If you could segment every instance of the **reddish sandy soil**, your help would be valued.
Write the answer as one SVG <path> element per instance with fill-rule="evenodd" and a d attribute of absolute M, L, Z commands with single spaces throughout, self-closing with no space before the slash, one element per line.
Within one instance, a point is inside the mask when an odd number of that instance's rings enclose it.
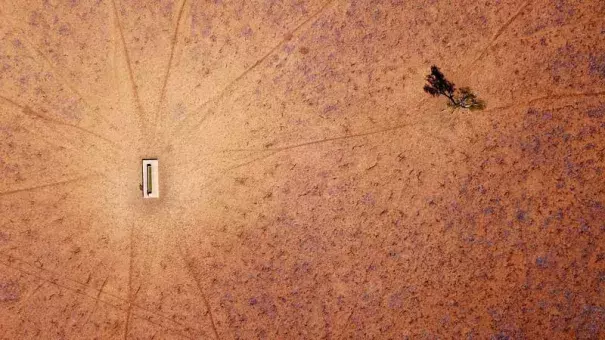
<path fill-rule="evenodd" d="M 0 0 L 0 338 L 5 339 L 406 339 L 605 339 L 605 2 L 600 0 L 420 1 L 282 1 Z M 447 111 L 444 98 L 431 98 L 421 90 L 430 65 L 435 64 L 458 86 L 471 86 L 489 105 L 483 112 Z M 158 157 L 160 164 L 161 198 L 144 200 L 139 189 L 141 158 Z"/>

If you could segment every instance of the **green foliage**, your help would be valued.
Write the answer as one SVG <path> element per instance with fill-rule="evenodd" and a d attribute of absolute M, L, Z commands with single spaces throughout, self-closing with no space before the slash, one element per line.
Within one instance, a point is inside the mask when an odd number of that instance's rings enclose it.
<path fill-rule="evenodd" d="M 465 87 L 458 89 L 458 94 L 457 98 L 455 98 L 457 102 L 459 107 L 463 108 L 467 108 L 472 111 L 484 109 L 486 105 L 484 101 L 480 99 L 472 92 L 470 88 Z"/>
<path fill-rule="evenodd" d="M 472 111 L 485 109 L 486 103 L 475 95 L 469 87 L 463 87 L 456 90 L 454 83 L 448 81 L 438 67 L 433 65 L 431 68 L 431 72 L 426 78 L 428 84 L 424 86 L 423 90 L 432 96 L 436 96 L 443 95 L 449 99 L 448 106 L 454 108 L 461 108 L 468 109 Z"/>

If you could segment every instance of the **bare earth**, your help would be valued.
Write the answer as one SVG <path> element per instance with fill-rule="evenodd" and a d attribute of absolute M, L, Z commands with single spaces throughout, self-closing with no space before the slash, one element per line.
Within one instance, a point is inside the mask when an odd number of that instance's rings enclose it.
<path fill-rule="evenodd" d="M 0 339 L 406 339 L 605 339 L 605 2 L 601 0 L 473 1 L 353 1 L 190 1 L 92 0 L 86 1 L 0 0 Z M 488 105 L 484 112 L 447 111 L 444 98 L 431 98 L 421 90 L 430 65 L 435 64 L 458 86 L 470 86 Z M 141 193 L 141 158 L 160 159 L 160 199 L 143 200 Z"/>

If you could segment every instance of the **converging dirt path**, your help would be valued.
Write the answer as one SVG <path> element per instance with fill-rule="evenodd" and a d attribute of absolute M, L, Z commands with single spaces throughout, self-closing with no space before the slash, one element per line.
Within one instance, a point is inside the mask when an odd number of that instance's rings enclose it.
<path fill-rule="evenodd" d="M 444 339 L 605 338 L 605 2 L 554 0 L 524 1 L 274 1 L 112 0 L 86 1 L 0 0 L 0 339 Z M 431 98 L 422 91 L 427 72 L 434 63 L 458 86 L 469 86 L 488 104 L 484 111 L 447 111 L 443 98 Z M 158 158 L 160 166 L 160 199 L 141 198 L 141 159 Z"/>

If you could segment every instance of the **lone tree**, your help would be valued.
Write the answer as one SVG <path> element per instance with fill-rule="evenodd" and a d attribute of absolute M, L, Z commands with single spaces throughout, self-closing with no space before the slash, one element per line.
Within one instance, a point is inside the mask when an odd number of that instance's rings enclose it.
<path fill-rule="evenodd" d="M 423 88 L 425 92 L 435 97 L 442 95 L 449 99 L 448 106 L 455 108 L 463 108 L 471 110 L 481 110 L 485 108 L 485 102 L 477 97 L 468 87 L 464 87 L 457 90 L 452 82 L 448 81 L 438 67 L 433 65 L 431 68 L 431 72 L 426 78 L 428 83 Z"/>

